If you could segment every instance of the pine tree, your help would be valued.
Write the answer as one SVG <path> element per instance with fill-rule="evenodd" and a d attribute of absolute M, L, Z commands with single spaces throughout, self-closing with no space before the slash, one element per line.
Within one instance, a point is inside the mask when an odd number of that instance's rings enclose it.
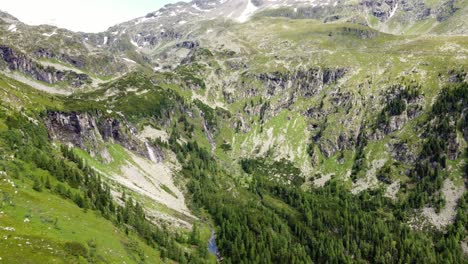
<path fill-rule="evenodd" d="M 33 188 L 35 191 L 42 192 L 42 185 L 39 179 L 37 178 L 35 178 Z"/>
<path fill-rule="evenodd" d="M 45 187 L 50 190 L 51 189 L 51 185 L 50 178 L 51 177 L 47 176 L 45 184 Z"/>

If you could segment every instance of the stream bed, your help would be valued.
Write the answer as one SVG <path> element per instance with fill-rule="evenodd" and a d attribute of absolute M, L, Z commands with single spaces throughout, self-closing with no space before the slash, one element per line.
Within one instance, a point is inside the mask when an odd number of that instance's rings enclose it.
<path fill-rule="evenodd" d="M 214 255 L 218 258 L 220 257 L 220 256 L 216 242 L 216 235 L 214 231 L 212 231 L 211 234 L 211 236 L 208 242 L 208 249 L 210 253 Z"/>

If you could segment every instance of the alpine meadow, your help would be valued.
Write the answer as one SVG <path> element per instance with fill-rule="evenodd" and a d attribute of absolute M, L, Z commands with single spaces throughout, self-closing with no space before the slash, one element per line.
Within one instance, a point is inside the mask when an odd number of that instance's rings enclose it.
<path fill-rule="evenodd" d="M 76 32 L 50 25 L 27 25 L 6 12 L 0 12 L 0 263 L 22 264 L 205 263 L 245 264 L 258 263 L 290 264 L 309 263 L 468 263 L 468 0 L 195 0 L 168 4 L 158 10 L 97 33 Z"/>

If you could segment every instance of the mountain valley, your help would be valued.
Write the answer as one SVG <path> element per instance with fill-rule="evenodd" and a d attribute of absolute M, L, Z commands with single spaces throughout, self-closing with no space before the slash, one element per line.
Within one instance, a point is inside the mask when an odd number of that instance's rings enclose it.
<path fill-rule="evenodd" d="M 172 4 L 143 16 L 111 27 L 100 33 L 76 32 L 48 25 L 30 26 L 0 11 L 0 211 L 0 261 L 11 263 L 466 263 L 468 251 L 468 195 L 466 191 L 468 172 L 468 4 L 467 0 L 310 0 L 197 0 Z"/>

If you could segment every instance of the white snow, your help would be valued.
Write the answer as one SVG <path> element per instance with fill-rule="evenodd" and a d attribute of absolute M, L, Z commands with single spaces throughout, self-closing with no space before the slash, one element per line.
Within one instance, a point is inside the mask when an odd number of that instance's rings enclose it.
<path fill-rule="evenodd" d="M 16 32 L 17 29 L 15 24 L 11 24 L 8 28 L 8 31 L 12 32 Z"/>
<path fill-rule="evenodd" d="M 111 34 L 115 35 L 119 34 L 119 31 L 113 31 L 115 32 L 111 32 Z"/>
<path fill-rule="evenodd" d="M 135 47 L 139 47 L 138 43 L 136 42 L 132 39 L 130 39 L 131 44 L 135 46 Z"/>
<path fill-rule="evenodd" d="M 138 19 L 135 23 L 135 25 L 142 23 L 146 21 L 155 19 L 157 17 L 152 16 L 150 17 L 143 17 Z"/>
<path fill-rule="evenodd" d="M 181 25 L 188 23 L 186 22 L 188 21 L 183 20 L 182 20 L 177 23 Z"/>
<path fill-rule="evenodd" d="M 193 4 L 192 7 L 197 10 L 203 12 L 208 12 L 209 10 L 202 9 L 197 6 L 196 4 Z"/>
<path fill-rule="evenodd" d="M 392 10 L 389 16 L 389 19 L 393 17 L 395 14 L 398 7 L 398 1 L 395 5 L 394 9 Z"/>
<path fill-rule="evenodd" d="M 44 33 L 41 35 L 48 37 L 50 37 L 57 34 L 56 31 L 51 32 L 53 33 Z"/>
<path fill-rule="evenodd" d="M 126 58 L 121 58 L 124 60 L 131 63 L 135 63 L 136 65 L 136 62 L 130 59 Z"/>
<path fill-rule="evenodd" d="M 248 0 L 247 6 L 246 7 L 242 13 L 237 19 L 238 21 L 242 23 L 247 21 L 253 14 L 258 8 L 250 1 L 252 0 Z"/>
<path fill-rule="evenodd" d="M 105 36 L 103 41 L 103 45 L 106 45 L 108 41 L 108 37 L 106 36 Z"/>

